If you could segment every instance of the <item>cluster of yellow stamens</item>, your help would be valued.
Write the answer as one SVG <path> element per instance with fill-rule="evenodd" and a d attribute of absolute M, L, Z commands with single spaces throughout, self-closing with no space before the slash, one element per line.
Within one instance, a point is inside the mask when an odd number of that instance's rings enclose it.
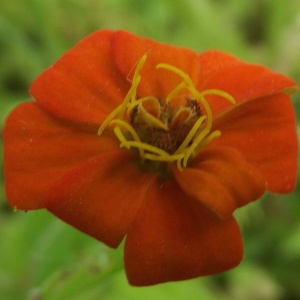
<path fill-rule="evenodd" d="M 172 65 L 161 63 L 156 66 L 157 69 L 166 69 L 178 75 L 182 78 L 182 82 L 173 89 L 163 101 L 168 103 L 184 90 L 188 92 L 192 95 L 192 99 L 198 103 L 204 113 L 199 116 L 192 126 L 185 138 L 174 153 L 169 153 L 163 149 L 143 141 L 131 123 L 125 120 L 130 120 L 133 110 L 137 114 L 146 114 L 149 125 L 154 126 L 163 130 L 168 130 L 168 126 L 155 117 L 141 109 L 148 102 L 155 105 L 158 103 L 156 98 L 152 96 L 137 98 L 137 89 L 141 79 L 140 73 L 148 55 L 145 54 L 139 61 L 135 70 L 131 86 L 123 102 L 110 113 L 98 130 L 98 135 L 101 135 L 105 128 L 109 125 L 114 125 L 113 131 L 120 142 L 120 146 L 129 149 L 137 149 L 142 162 L 148 161 L 169 163 L 176 162 L 180 170 L 187 166 L 189 160 L 196 156 L 211 140 L 219 136 L 222 133 L 218 130 L 211 132 L 212 122 L 212 112 L 208 103 L 204 97 L 208 95 L 218 95 L 235 104 L 235 99 L 229 94 L 223 91 L 215 89 L 211 89 L 200 92 L 196 89 L 194 83 L 186 73 Z"/>

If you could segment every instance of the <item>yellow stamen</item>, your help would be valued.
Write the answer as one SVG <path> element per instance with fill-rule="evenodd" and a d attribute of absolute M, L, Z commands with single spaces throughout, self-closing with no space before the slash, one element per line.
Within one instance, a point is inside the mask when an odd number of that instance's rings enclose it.
<path fill-rule="evenodd" d="M 227 100 L 233 104 L 237 103 L 236 102 L 236 100 L 228 93 L 224 91 L 215 89 L 208 89 L 210 90 L 205 90 L 200 93 L 202 97 L 206 96 L 207 95 L 218 95 L 222 97 Z"/>
<path fill-rule="evenodd" d="M 181 144 L 175 152 L 171 154 L 160 148 L 150 144 L 143 142 L 137 132 L 131 124 L 124 120 L 125 112 L 128 120 L 130 119 L 131 113 L 136 106 L 137 110 L 133 112 L 150 127 L 168 131 L 168 125 L 159 120 L 153 112 L 160 112 L 156 106 L 159 105 L 157 98 L 153 96 L 149 96 L 137 99 L 137 89 L 141 79 L 140 73 L 148 55 L 146 54 L 138 61 L 133 77 L 131 86 L 123 102 L 110 113 L 99 128 L 98 135 L 102 134 L 105 128 L 109 125 L 113 125 L 115 134 L 120 143 L 120 147 L 124 147 L 127 149 L 137 149 L 142 162 L 146 160 L 156 162 L 162 162 L 169 163 L 176 162 L 178 169 L 182 170 L 188 163 L 190 159 L 194 157 L 213 139 L 221 135 L 220 130 L 211 131 L 213 118 L 211 109 L 205 97 L 208 95 L 215 95 L 220 96 L 235 105 L 235 99 L 229 94 L 224 91 L 216 89 L 210 89 L 199 92 L 196 88 L 192 80 L 187 73 L 176 67 L 165 63 L 161 63 L 156 66 L 157 69 L 165 69 L 170 71 L 181 77 L 182 81 L 167 95 L 165 101 L 169 102 L 182 91 L 187 91 L 192 94 L 192 99 L 197 101 L 204 110 L 204 114 L 198 118 Z M 152 108 L 152 112 L 147 110 Z M 145 106 L 142 105 L 145 101 Z M 147 103 L 149 108 L 147 109 Z"/>
<path fill-rule="evenodd" d="M 133 103 L 132 101 L 129 105 L 128 103 L 127 110 L 127 117 L 130 117 L 130 114 L 133 109 L 144 101 L 154 99 L 152 100 L 156 100 L 158 99 L 153 96 L 149 96 L 145 97 L 142 97 L 144 98 L 136 99 Z"/>
<path fill-rule="evenodd" d="M 101 135 L 106 127 L 107 127 L 114 118 L 118 115 L 118 119 L 123 119 L 124 115 L 125 112 L 130 102 L 132 106 L 132 103 L 136 101 L 136 91 L 139 83 L 141 79 L 140 72 L 146 60 L 147 56 L 145 53 L 139 61 L 135 70 L 132 82 L 132 85 L 127 94 L 122 104 L 115 108 L 102 123 L 98 131 L 98 135 Z"/>
<path fill-rule="evenodd" d="M 134 140 L 141 143 L 141 141 L 138 135 L 131 125 L 130 125 L 126 122 L 122 120 L 114 120 L 109 124 L 119 124 L 125 128 L 131 135 Z M 130 149 L 130 146 L 128 141 L 125 137 L 120 127 L 118 126 L 117 126 L 114 128 L 114 132 L 121 144 L 120 143 L 120 147 L 124 147 L 123 146 L 128 149 Z M 144 156 L 144 152 L 142 148 L 138 148 L 140 156 L 142 159 Z"/>
<path fill-rule="evenodd" d="M 103 122 L 98 130 L 97 134 L 100 135 L 103 133 L 104 129 L 108 126 L 118 113 L 120 113 L 122 109 L 122 105 L 121 105 L 117 107 L 108 115 L 108 116 Z"/>
<path fill-rule="evenodd" d="M 158 119 L 161 113 L 161 108 L 159 103 L 157 99 L 153 100 L 151 98 L 151 104 L 146 107 L 144 105 L 145 102 L 147 104 L 146 100 L 141 103 L 138 107 L 137 112 L 138 118 L 142 120 L 150 127 L 159 128 L 163 130 L 168 131 L 168 126 Z"/>
<path fill-rule="evenodd" d="M 163 157 L 169 156 L 169 154 L 165 151 L 159 148 L 149 144 L 137 141 L 127 141 L 127 145 L 128 145 L 131 147 L 146 150 L 153 154 L 156 154 Z M 145 157 L 146 153 L 144 156 Z"/>
<path fill-rule="evenodd" d="M 121 106 L 122 106 L 122 109 L 118 117 L 122 119 L 124 115 L 125 109 L 126 111 L 127 106 L 130 102 L 134 102 L 136 99 L 136 94 L 137 88 L 141 79 L 141 77 L 140 72 L 147 58 L 147 56 L 145 53 L 140 60 L 139 60 L 136 68 L 134 74 L 132 81 L 132 85 Z"/>
<path fill-rule="evenodd" d="M 206 137 L 206 139 L 201 141 L 196 147 L 193 153 L 193 157 L 195 157 L 209 142 L 215 138 L 221 136 L 221 132 L 220 130 L 216 130 L 214 131 Z"/>
<path fill-rule="evenodd" d="M 181 152 L 185 149 L 186 149 L 188 145 L 193 139 L 195 135 L 198 131 L 200 127 L 204 121 L 205 119 L 206 121 L 206 116 L 201 116 L 196 122 L 185 139 L 179 147 L 175 153 L 176 154 Z"/>

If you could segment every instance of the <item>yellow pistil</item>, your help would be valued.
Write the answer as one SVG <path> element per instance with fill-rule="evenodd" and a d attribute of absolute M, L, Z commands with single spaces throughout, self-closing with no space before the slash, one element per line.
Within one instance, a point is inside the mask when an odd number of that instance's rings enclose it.
<path fill-rule="evenodd" d="M 142 162 L 149 161 L 168 164 L 175 162 L 180 170 L 187 166 L 188 162 L 194 157 L 213 139 L 221 135 L 220 130 L 211 131 L 213 119 L 212 112 L 208 103 L 204 97 L 208 95 L 217 95 L 224 98 L 233 104 L 236 102 L 232 96 L 224 91 L 216 89 L 211 89 L 200 92 L 197 90 L 189 75 L 172 65 L 161 63 L 156 66 L 157 69 L 165 69 L 180 76 L 182 80 L 168 95 L 165 100 L 159 100 L 154 96 L 150 96 L 142 98 L 137 98 L 137 88 L 141 79 L 140 73 L 148 55 L 144 54 L 139 61 L 135 70 L 131 86 L 123 102 L 111 112 L 101 125 L 98 132 L 100 136 L 108 125 L 114 126 L 114 132 L 120 143 L 120 147 L 128 149 L 137 149 Z M 170 110 L 172 100 L 183 90 L 188 91 L 192 96 L 191 100 L 197 103 L 201 109 L 201 114 L 199 114 L 189 106 L 182 107 L 171 113 L 165 118 L 160 118 L 161 110 L 161 105 L 165 105 Z M 181 133 L 188 128 L 188 131 L 184 138 L 177 141 L 169 137 L 169 131 L 172 126 L 183 126 L 173 130 Z M 176 142 L 180 143 L 174 151 L 167 151 L 169 145 L 170 149 Z M 147 135 L 156 142 L 147 142 Z M 165 143 L 167 148 L 156 146 Z"/>

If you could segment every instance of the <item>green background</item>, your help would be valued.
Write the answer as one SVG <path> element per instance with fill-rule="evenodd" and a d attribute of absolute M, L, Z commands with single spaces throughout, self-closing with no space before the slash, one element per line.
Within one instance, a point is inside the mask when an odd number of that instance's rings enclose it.
<path fill-rule="evenodd" d="M 235 214 L 243 231 L 245 247 L 245 257 L 240 266 L 229 272 L 215 276 L 142 288 L 131 287 L 127 283 L 122 264 L 122 249 L 112 250 L 63 223 L 45 211 L 23 212 L 13 212 L 6 202 L 4 190 L 4 176 L 0 180 L 0 298 L 6 300 L 29 299 L 33 300 L 104 299 L 149 299 L 262 300 L 300 300 L 300 211 L 299 184 L 294 193 L 284 196 L 266 194 L 263 199 L 245 207 Z M 0 127 L 1 133 L 7 114 L 20 102 L 29 99 L 28 88 L 34 78 L 57 59 L 68 49 L 89 33 L 102 28 L 123 29 L 160 41 L 191 48 L 198 52 L 211 48 L 222 49 L 251 62 L 260 63 L 289 76 L 300 82 L 300 1 L 272 0 L 127 0 L 93 0 L 89 1 L 73 0 L 0 0 Z M 293 96 L 296 113 L 300 115 L 300 93 Z"/>

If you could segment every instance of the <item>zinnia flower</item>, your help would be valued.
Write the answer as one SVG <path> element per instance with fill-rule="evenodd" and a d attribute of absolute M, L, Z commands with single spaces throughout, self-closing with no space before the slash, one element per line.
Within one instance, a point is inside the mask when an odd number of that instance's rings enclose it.
<path fill-rule="evenodd" d="M 148 285 L 191 278 L 223 272 L 239 264 L 243 255 L 242 236 L 232 213 L 238 208 L 258 199 L 267 191 L 275 193 L 289 193 L 294 189 L 296 180 L 297 141 L 295 116 L 289 94 L 298 88 L 295 82 L 262 66 L 247 63 L 220 51 L 208 51 L 199 55 L 187 49 L 159 43 L 121 31 L 114 32 L 106 30 L 97 32 L 84 39 L 35 80 L 30 89 L 34 100 L 17 106 L 8 118 L 4 131 L 6 193 L 11 206 L 20 210 L 31 210 L 45 208 L 62 220 L 111 247 L 118 247 L 124 238 L 124 261 L 128 280 L 133 285 Z"/>

